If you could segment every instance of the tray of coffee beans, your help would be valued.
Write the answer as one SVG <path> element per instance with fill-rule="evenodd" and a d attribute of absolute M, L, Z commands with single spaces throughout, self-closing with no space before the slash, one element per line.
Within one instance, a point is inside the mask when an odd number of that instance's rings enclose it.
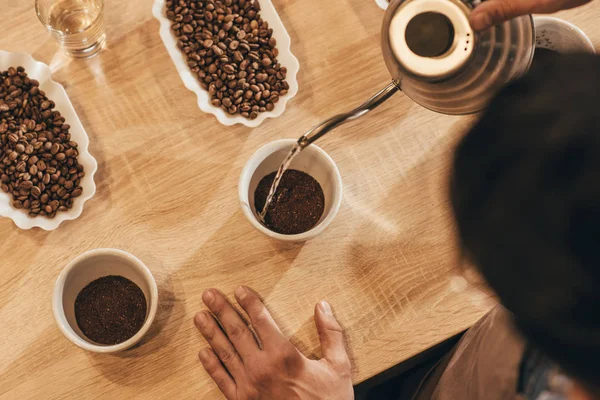
<path fill-rule="evenodd" d="M 199 107 L 203 112 L 212 114 L 224 125 L 242 124 L 249 127 L 256 127 L 266 119 L 280 116 L 285 110 L 286 104 L 298 92 L 297 75 L 300 65 L 290 49 L 290 37 L 270 0 L 156 0 L 153 9 L 153 14 L 160 23 L 160 35 L 186 88 L 196 93 Z"/>
<path fill-rule="evenodd" d="M 55 230 L 63 221 L 75 219 L 81 215 L 84 203 L 94 195 L 96 189 L 93 177 L 97 169 L 97 163 L 88 150 L 89 139 L 63 87 L 52 80 L 49 67 L 26 54 L 0 51 L 0 216 L 10 217 L 20 229 L 41 228 L 45 230 Z"/>

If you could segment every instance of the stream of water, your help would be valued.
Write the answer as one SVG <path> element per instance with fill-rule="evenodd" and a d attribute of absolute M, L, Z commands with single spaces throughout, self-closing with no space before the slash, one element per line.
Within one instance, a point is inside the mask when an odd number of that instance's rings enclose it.
<path fill-rule="evenodd" d="M 289 167 L 294 158 L 302 151 L 303 147 L 298 143 L 296 143 L 286 157 L 279 167 L 276 175 L 261 213 L 259 214 L 259 218 L 262 223 L 265 224 L 265 219 L 267 211 L 272 202 L 277 189 L 282 179 L 285 172 Z"/>

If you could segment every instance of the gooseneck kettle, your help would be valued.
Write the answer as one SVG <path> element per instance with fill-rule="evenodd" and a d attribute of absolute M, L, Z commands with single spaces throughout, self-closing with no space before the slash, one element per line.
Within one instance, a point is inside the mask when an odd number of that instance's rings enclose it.
<path fill-rule="evenodd" d="M 363 104 L 350 112 L 334 116 L 315 127 L 299 139 L 298 144 L 304 148 L 343 123 L 359 118 L 375 108 L 400 91 L 422 106 L 440 113 L 455 115 L 471 114 L 483 110 L 494 95 L 503 85 L 524 75 L 531 65 L 535 46 L 535 34 L 532 16 L 518 17 L 482 32 L 474 32 L 469 25 L 469 16 L 478 1 L 460 0 L 395 0 L 389 5 L 384 18 L 382 32 L 382 50 L 386 65 L 392 77 L 391 83 Z"/>

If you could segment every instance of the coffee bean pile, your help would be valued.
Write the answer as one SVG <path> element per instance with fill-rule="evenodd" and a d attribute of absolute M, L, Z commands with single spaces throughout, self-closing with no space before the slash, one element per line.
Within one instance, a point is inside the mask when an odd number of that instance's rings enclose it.
<path fill-rule="evenodd" d="M 84 175 L 84 168 L 77 161 L 78 154 L 77 143 L 71 140 L 70 127 L 58 111 L 54 110 L 55 103 L 47 98 L 36 80 L 30 79 L 22 67 L 12 68 L 0 72 L 0 173 L 1 189 L 12 195 L 14 208 L 27 210 L 31 217 L 41 216 L 55 217 L 57 212 L 72 208 L 74 198 L 83 194 L 80 182 Z"/>
<path fill-rule="evenodd" d="M 273 31 L 260 16 L 260 3 L 256 0 L 167 0 L 167 16 L 172 22 L 172 28 L 178 39 L 177 45 L 187 58 L 189 67 L 199 80 L 203 88 L 209 92 L 214 106 L 221 107 L 231 115 L 238 114 L 250 119 L 256 119 L 260 112 L 272 111 L 279 98 L 288 92 L 289 86 L 286 80 L 287 69 L 276 60 L 279 52 L 276 46 L 276 40 L 272 35 Z"/>

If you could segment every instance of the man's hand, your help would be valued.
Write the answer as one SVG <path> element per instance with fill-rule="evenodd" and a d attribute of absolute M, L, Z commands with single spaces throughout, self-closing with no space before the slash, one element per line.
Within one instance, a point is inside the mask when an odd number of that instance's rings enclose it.
<path fill-rule="evenodd" d="M 472 28 L 476 31 L 484 30 L 492 26 L 516 17 L 533 13 L 546 14 L 553 13 L 562 10 L 578 7 L 591 1 L 592 0 L 487 0 L 475 8 L 471 15 L 470 20 Z"/>
<path fill-rule="evenodd" d="M 199 352 L 202 365 L 228 400 L 267 399 L 331 399 L 340 400 L 353 399 L 350 362 L 345 349 L 342 329 L 336 320 L 328 303 L 320 301 L 315 310 L 315 321 L 321 343 L 323 359 L 317 361 L 307 359 L 284 337 L 259 297 L 254 291 L 246 287 L 240 287 L 235 292 L 236 299 L 247 314 L 251 325 L 256 333 L 257 338 L 222 293 L 214 289 L 207 290 L 203 295 L 203 301 L 211 312 L 199 312 L 193 321 L 211 347 Z"/>

